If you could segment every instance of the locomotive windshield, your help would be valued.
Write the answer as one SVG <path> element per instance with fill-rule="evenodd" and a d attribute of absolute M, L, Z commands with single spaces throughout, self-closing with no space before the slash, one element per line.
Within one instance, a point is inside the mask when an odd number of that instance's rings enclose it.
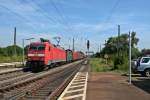
<path fill-rule="evenodd" d="M 45 50 L 45 46 L 41 45 L 31 45 L 30 48 L 30 50 L 39 50 L 40 51 Z"/>

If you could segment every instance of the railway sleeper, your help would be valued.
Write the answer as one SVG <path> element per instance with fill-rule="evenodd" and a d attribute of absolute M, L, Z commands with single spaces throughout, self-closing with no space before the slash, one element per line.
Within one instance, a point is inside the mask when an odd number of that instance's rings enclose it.
<path fill-rule="evenodd" d="M 46 96 L 44 97 L 48 96 L 48 93 L 44 93 L 38 92 L 40 93 L 37 93 L 33 96 Z"/>
<path fill-rule="evenodd" d="M 44 93 L 48 92 L 50 92 L 48 91 L 53 89 L 43 89 L 36 92 L 44 92 L 42 93 L 46 92 Z"/>
<path fill-rule="evenodd" d="M 27 100 L 39 100 L 43 99 L 43 100 L 47 97 L 43 96 L 28 96 L 24 98 Z"/>
<path fill-rule="evenodd" d="M 50 82 L 48 79 L 52 80 L 48 77 L 42 78 L 39 77 L 35 79 L 34 80 L 32 79 L 33 80 L 29 79 L 30 80 L 26 81 L 25 80 L 20 83 L 24 83 L 23 84 L 17 84 L 19 85 L 16 87 L 15 88 L 15 89 L 18 88 L 18 86 L 20 87 L 20 86 L 21 85 L 22 88 L 23 85 L 23 87 L 32 83 L 33 82 L 34 82 L 36 83 L 33 85 L 31 85 L 30 89 L 29 87 L 25 88 L 25 92 L 22 93 L 24 94 L 28 94 L 29 92 L 29 95 L 25 95 L 24 97 L 27 97 L 27 100 L 28 100 L 28 96 L 29 97 L 33 98 L 37 98 L 33 100 L 38 100 L 37 97 L 42 97 L 38 95 L 41 94 L 45 97 L 44 98 L 46 98 L 46 96 L 47 96 L 52 93 L 52 90 L 53 92 L 55 88 L 54 88 L 57 83 L 58 82 L 60 81 L 54 82 L 53 83 L 49 85 L 48 83 Z M 28 92 L 26 92 L 28 89 L 33 90 L 34 87 L 35 93 L 32 94 L 32 91 Z M 49 74 L 43 76 L 42 74 L 42 77 L 46 76 Z M 45 84 L 44 88 L 43 86 L 42 88 L 43 84 Z M 41 81 L 44 79 L 45 79 L 45 81 Z M 72 71 L 70 71 L 66 73 L 68 73 Z M 40 89 L 41 88 L 42 91 L 40 91 Z M 65 77 L 66 74 L 63 76 Z M 18 91 L 17 95 L 19 93 Z M 38 90 L 39 90 L 39 91 L 35 91 Z M 34 81 L 38 81 L 36 82 Z M 16 85 L 15 83 L 14 85 Z M 47 95 L 45 96 L 43 95 Z M 60 79 L 61 81 L 61 78 Z M 55 85 L 54 84 L 55 82 Z M 49 91 L 46 91 L 47 90 Z"/>

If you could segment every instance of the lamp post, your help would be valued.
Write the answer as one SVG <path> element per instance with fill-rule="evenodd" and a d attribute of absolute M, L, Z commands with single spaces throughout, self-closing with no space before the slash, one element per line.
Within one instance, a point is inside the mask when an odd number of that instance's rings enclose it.
<path fill-rule="evenodd" d="M 30 40 L 30 44 L 31 42 L 31 40 L 35 38 L 29 38 L 27 39 L 22 39 L 23 50 L 22 55 L 23 58 L 22 59 L 23 67 L 24 65 L 24 60 L 25 62 L 24 57 L 24 53 L 25 55 L 24 48 L 24 44 L 25 40 Z"/>
<path fill-rule="evenodd" d="M 131 41 L 132 43 L 131 38 L 131 33 L 129 31 L 129 83 L 130 85 L 132 81 L 131 72 L 132 72 L 131 69 L 131 52 L 132 54 L 131 49 Z"/>

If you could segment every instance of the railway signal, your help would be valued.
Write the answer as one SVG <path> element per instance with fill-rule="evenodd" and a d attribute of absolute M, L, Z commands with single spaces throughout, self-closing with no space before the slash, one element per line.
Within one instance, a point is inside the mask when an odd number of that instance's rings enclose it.
<path fill-rule="evenodd" d="M 87 40 L 87 44 L 88 56 L 89 54 L 90 42 L 91 41 Z"/>
<path fill-rule="evenodd" d="M 87 40 L 87 46 L 88 52 L 90 47 L 90 42 L 91 41 Z"/>

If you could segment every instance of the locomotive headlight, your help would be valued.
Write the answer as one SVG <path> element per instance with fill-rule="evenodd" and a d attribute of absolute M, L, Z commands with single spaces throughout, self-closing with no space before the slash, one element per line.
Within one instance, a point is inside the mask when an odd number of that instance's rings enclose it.
<path fill-rule="evenodd" d="M 35 57 L 33 56 L 43 57 L 46 55 L 44 54 L 28 54 L 28 57 Z"/>
<path fill-rule="evenodd" d="M 44 57 L 46 55 L 44 54 L 38 54 L 39 57 Z"/>
<path fill-rule="evenodd" d="M 34 56 L 34 54 L 28 54 L 29 57 Z"/>

